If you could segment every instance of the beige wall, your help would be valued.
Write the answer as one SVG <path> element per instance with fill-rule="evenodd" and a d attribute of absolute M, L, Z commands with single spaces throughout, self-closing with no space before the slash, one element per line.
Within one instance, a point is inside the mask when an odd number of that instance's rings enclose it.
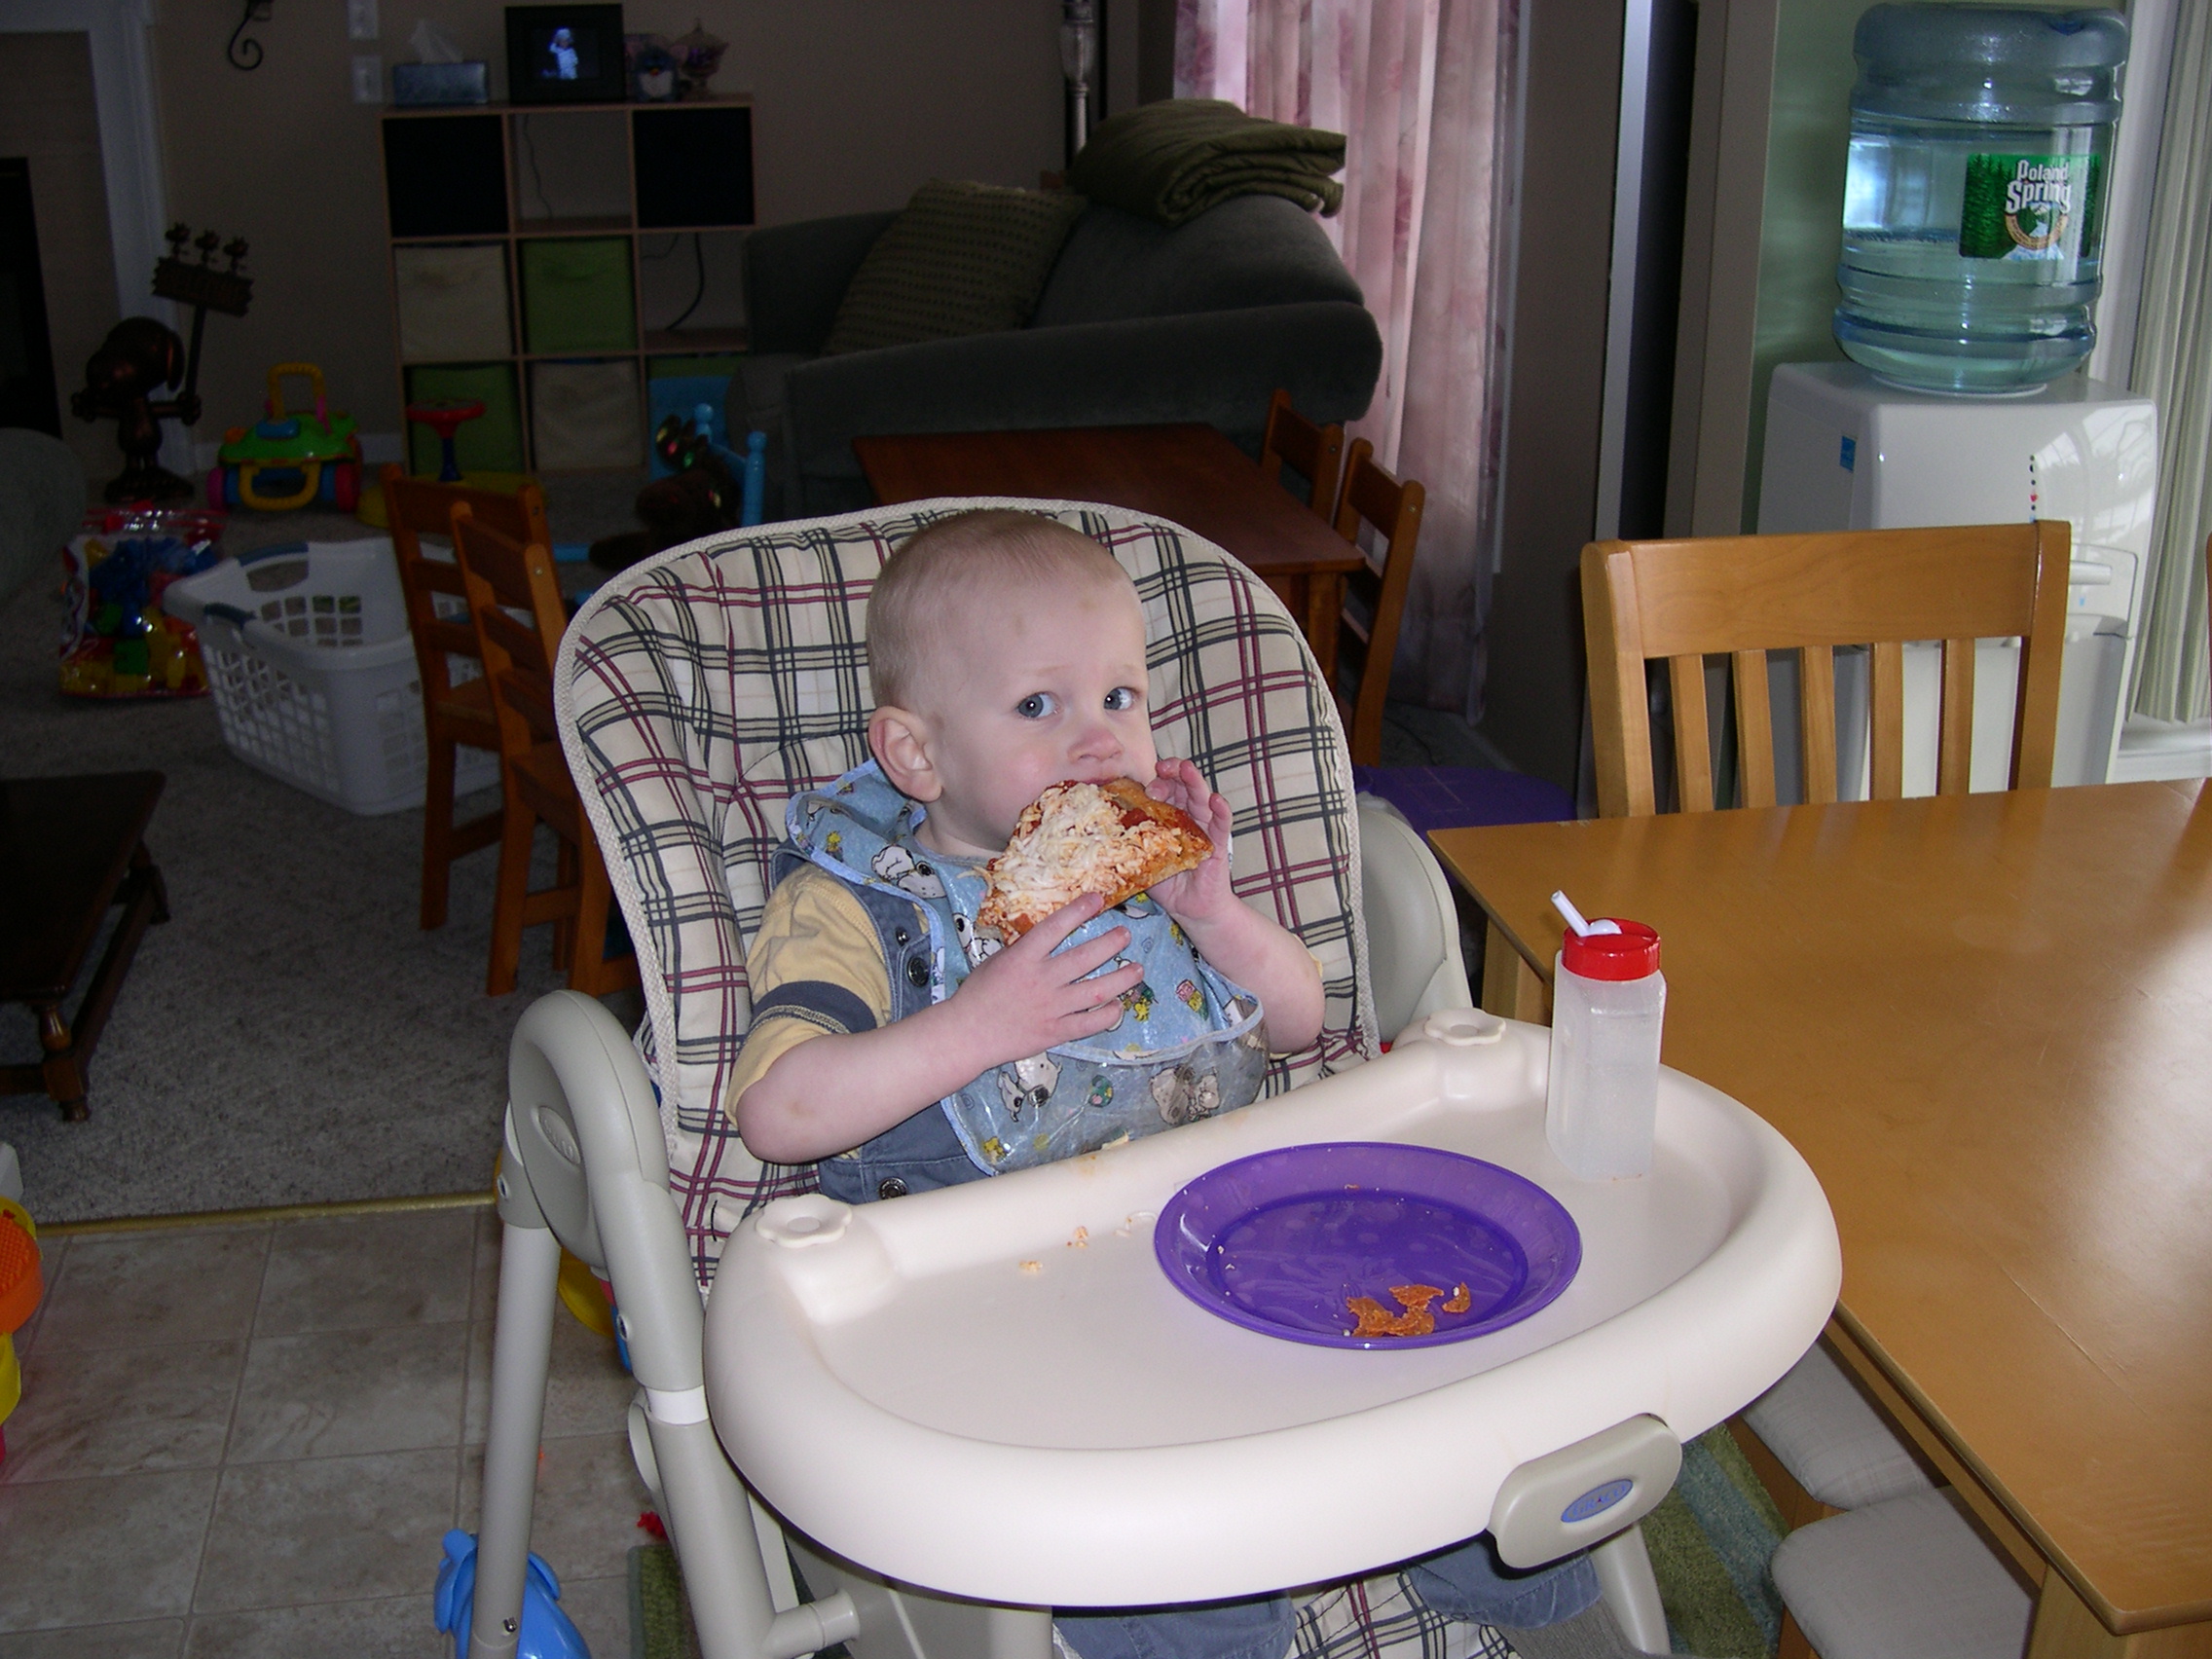
<path fill-rule="evenodd" d="M 82 461 L 92 481 L 104 482 L 123 470 L 113 422 L 84 423 L 69 413 L 68 398 L 83 383 L 85 364 L 119 316 L 98 135 L 93 115 L 92 66 L 86 35 L 79 33 L 8 34 L 0 51 L 0 155 L 27 158 L 63 437 Z"/>
<path fill-rule="evenodd" d="M 335 401 L 374 433 L 400 427 L 380 193 L 376 109 L 350 101 L 350 56 L 378 51 L 387 64 L 414 58 L 407 38 L 426 12 L 453 32 L 465 54 L 494 63 L 495 95 L 503 95 L 502 7 L 488 0 L 383 0 L 379 42 L 350 42 L 340 0 L 294 0 L 252 28 L 268 55 L 258 70 L 241 73 L 226 63 L 223 47 L 238 19 L 238 0 L 163 0 L 154 33 L 172 216 L 249 239 L 256 298 L 245 320 L 210 317 L 202 385 L 208 413 L 194 436 L 204 443 L 257 411 L 268 365 L 292 358 L 320 362 Z M 1033 186 L 1039 170 L 1061 165 L 1056 0 L 679 0 L 627 6 L 629 29 L 682 34 L 695 19 L 732 44 L 715 88 L 754 96 L 756 203 L 760 224 L 899 205 L 921 181 L 938 174 Z"/>

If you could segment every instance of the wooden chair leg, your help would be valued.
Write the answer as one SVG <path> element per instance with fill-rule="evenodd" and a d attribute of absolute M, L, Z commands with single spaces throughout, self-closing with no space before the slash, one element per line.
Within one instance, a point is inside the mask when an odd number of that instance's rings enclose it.
<path fill-rule="evenodd" d="M 1783 1615 L 1776 1659 L 1819 1659 L 1818 1654 L 1787 1607 Z"/>
<path fill-rule="evenodd" d="M 453 831 L 456 743 L 450 738 L 432 736 L 427 743 L 420 915 L 420 926 L 426 931 L 440 927 L 447 921 Z"/>
<path fill-rule="evenodd" d="M 570 969 L 569 987 L 593 996 L 638 983 L 638 966 L 632 952 L 609 962 L 605 956 L 608 922 L 612 903 L 611 885 L 596 845 L 581 850 L 574 952 Z"/>
<path fill-rule="evenodd" d="M 1728 1430 L 1772 1500 L 1788 1531 L 1843 1512 L 1810 1495 L 1741 1416 L 1727 1419 Z"/>
<path fill-rule="evenodd" d="M 573 975 L 577 957 L 577 928 L 574 909 L 571 909 L 555 921 L 552 950 L 556 967 Z M 578 859 L 574 845 L 557 834 L 556 890 L 580 896 L 581 886 Z"/>
<path fill-rule="evenodd" d="M 535 817 L 510 786 L 503 819 L 492 930 L 487 990 L 493 997 L 511 993 L 516 986 Z"/>

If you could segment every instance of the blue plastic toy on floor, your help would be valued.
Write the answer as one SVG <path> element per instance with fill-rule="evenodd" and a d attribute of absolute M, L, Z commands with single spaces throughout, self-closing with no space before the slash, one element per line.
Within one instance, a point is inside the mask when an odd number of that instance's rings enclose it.
<path fill-rule="evenodd" d="M 517 1636 L 516 1659 L 591 1659 L 581 1633 L 557 1604 L 562 1591 L 552 1570 L 535 1551 L 528 1558 L 520 1630 Z M 475 1581 L 477 1540 L 474 1534 L 456 1529 L 445 1534 L 433 1604 L 437 1629 L 454 1637 L 456 1659 L 467 1659 Z"/>

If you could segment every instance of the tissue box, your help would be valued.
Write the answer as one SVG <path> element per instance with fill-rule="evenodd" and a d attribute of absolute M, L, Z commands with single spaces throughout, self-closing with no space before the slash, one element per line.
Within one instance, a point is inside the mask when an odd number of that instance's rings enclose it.
<path fill-rule="evenodd" d="M 421 106 L 483 104 L 489 102 L 488 62 L 477 60 L 449 63 L 395 64 L 392 69 L 392 95 L 395 106 Z"/>

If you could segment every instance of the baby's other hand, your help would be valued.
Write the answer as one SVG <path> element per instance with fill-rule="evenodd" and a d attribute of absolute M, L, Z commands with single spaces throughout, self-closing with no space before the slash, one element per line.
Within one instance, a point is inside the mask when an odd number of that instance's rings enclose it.
<path fill-rule="evenodd" d="M 1213 792 L 1194 763 L 1186 759 L 1160 759 L 1149 792 L 1157 798 L 1184 811 L 1199 825 L 1213 844 L 1213 851 L 1199 866 L 1161 881 L 1150 895 L 1180 922 L 1203 922 L 1237 903 L 1230 885 L 1230 853 L 1235 816 L 1228 799 Z"/>
<path fill-rule="evenodd" d="M 1086 977 L 1111 960 L 1131 941 L 1127 928 L 1119 926 L 1058 954 L 1052 954 L 1075 931 L 1104 908 L 1099 895 L 1087 893 L 1051 915 L 972 971 L 951 999 L 951 1007 L 968 1015 L 979 1053 L 977 1072 L 1111 1030 L 1124 1017 L 1120 995 L 1141 981 L 1142 968 L 1129 963 L 1093 978 Z"/>

